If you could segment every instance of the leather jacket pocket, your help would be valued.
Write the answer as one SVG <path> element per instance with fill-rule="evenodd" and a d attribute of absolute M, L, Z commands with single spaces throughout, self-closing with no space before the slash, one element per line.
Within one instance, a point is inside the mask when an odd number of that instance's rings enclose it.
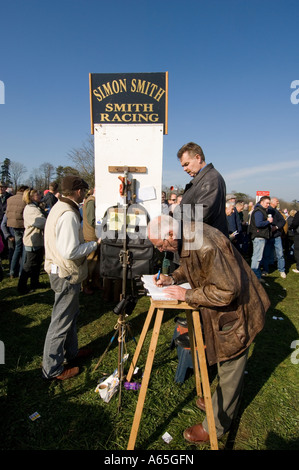
<path fill-rule="evenodd" d="M 236 354 L 246 346 L 246 341 L 247 337 L 243 319 L 239 317 L 235 312 L 227 312 L 220 315 L 218 321 L 218 328 L 216 332 L 216 336 L 218 345 L 217 347 L 219 356 L 225 356 L 228 358 Z"/>

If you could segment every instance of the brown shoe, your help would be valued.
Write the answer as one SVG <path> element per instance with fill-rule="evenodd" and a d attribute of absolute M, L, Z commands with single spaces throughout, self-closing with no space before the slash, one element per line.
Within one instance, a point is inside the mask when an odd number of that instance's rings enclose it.
<path fill-rule="evenodd" d="M 196 401 L 196 406 L 203 411 L 206 412 L 205 402 L 203 397 L 199 397 Z"/>
<path fill-rule="evenodd" d="M 65 380 L 73 377 L 79 374 L 79 369 L 78 367 L 74 367 L 72 368 L 68 368 L 64 369 L 64 371 L 59 375 L 55 377 L 55 379 L 60 380 Z"/>
<path fill-rule="evenodd" d="M 186 429 L 183 434 L 184 438 L 189 442 L 196 444 L 198 444 L 209 441 L 209 435 L 204 429 L 202 425 L 203 424 L 196 424 Z"/>

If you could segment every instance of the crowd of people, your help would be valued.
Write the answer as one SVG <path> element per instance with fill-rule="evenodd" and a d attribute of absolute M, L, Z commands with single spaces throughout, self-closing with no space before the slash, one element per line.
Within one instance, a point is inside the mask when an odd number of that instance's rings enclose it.
<path fill-rule="evenodd" d="M 256 203 L 237 200 L 235 194 L 227 194 L 224 179 L 211 163 L 206 163 L 203 148 L 191 141 L 180 149 L 177 155 L 183 170 L 189 174 L 190 180 L 182 194 L 161 192 L 161 215 L 150 222 L 148 229 L 148 238 L 158 251 L 164 254 L 161 276 L 154 275 L 155 283 L 169 287 L 171 297 L 184 301 L 196 308 L 200 307 L 206 344 L 207 361 L 209 365 L 218 364 L 219 383 L 212 398 L 217 436 L 221 437 L 230 427 L 239 403 L 249 346 L 263 327 L 270 301 L 263 286 L 263 277 L 268 275 L 270 266 L 276 263 L 281 277 L 286 278 L 285 257 L 294 255 L 296 263 L 295 273 L 299 273 L 299 211 L 287 214 L 279 209 L 279 200 L 275 197 L 264 196 Z M 45 339 L 42 366 L 42 377 L 46 380 L 66 380 L 79 374 L 79 368 L 72 363 L 74 359 L 89 356 L 90 350 L 78 346 L 76 324 L 79 311 L 79 293 L 92 294 L 98 287 L 99 276 L 98 263 L 101 240 L 97 238 L 95 227 L 95 193 L 80 176 L 67 176 L 62 181 L 60 189 L 54 182 L 44 193 L 22 185 L 13 196 L 2 182 L 0 203 L 2 254 L 9 259 L 9 276 L 18 279 L 18 291 L 23 294 L 40 287 L 39 278 L 43 262 L 55 295 L 50 324 Z M 208 426 L 206 420 L 185 430 L 184 438 L 190 442 L 197 443 L 210 440 Z M 201 247 L 191 248 L 195 236 L 199 236 L 198 227 L 189 233 L 185 226 L 186 216 L 193 227 L 196 220 L 198 204 L 202 209 L 202 231 L 203 243 Z M 183 289 L 179 283 L 189 281 L 191 289 Z M 200 409 L 205 410 L 204 399 L 196 402 Z M 187 204 L 191 210 L 182 213 Z"/>
<path fill-rule="evenodd" d="M 288 212 L 288 210 L 279 208 L 279 199 L 276 197 L 262 196 L 257 202 L 250 201 L 246 202 L 237 198 L 236 194 L 226 194 L 225 212 L 226 216 L 229 239 L 236 248 L 250 263 L 251 267 L 260 281 L 264 282 L 264 277 L 268 276 L 270 270 L 275 268 L 276 264 L 281 277 L 286 279 L 286 273 L 285 269 L 286 259 L 296 261 L 296 267 L 291 270 L 299 274 L 299 212 L 293 209 Z M 161 198 L 162 203 L 161 212 L 163 214 L 172 216 L 179 209 L 183 194 L 172 192 L 167 195 L 167 191 L 162 191 Z M 169 273 L 173 268 L 173 264 L 169 263 L 164 263 Z M 169 258 L 169 254 L 165 253 L 165 259 Z"/>

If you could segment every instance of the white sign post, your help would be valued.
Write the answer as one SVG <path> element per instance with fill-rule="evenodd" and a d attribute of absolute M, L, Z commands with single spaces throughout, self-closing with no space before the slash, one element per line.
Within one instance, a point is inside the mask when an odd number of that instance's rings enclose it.
<path fill-rule="evenodd" d="M 107 209 L 111 206 L 124 203 L 119 190 L 121 182 L 118 177 L 123 175 L 122 171 L 119 173 L 110 172 L 108 168 L 112 166 L 123 167 L 146 167 L 146 173 L 128 173 L 128 180 L 136 179 L 136 203 L 142 204 L 148 212 L 151 219 L 161 213 L 162 168 L 163 150 L 163 125 L 95 125 L 94 134 L 95 156 L 95 185 L 96 207 L 96 217 L 97 225 L 101 224 L 104 215 Z"/>
<path fill-rule="evenodd" d="M 99 229 L 106 211 L 110 207 L 124 204 L 124 202 L 119 190 L 121 182 L 119 177 L 123 176 L 122 168 L 129 167 L 128 180 L 136 179 L 136 203 L 142 205 L 147 211 L 151 219 L 161 213 L 162 168 L 163 154 L 163 136 L 167 131 L 167 119 L 168 73 L 147 73 L 145 74 L 90 74 L 91 131 L 94 136 L 95 174 L 96 224 Z M 120 169 L 119 173 L 111 171 L 111 167 L 116 167 Z M 143 171 L 137 171 L 142 167 Z"/>

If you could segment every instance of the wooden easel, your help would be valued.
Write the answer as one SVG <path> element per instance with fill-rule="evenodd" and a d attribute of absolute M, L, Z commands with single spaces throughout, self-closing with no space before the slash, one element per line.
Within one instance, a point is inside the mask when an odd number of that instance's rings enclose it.
<path fill-rule="evenodd" d="M 197 395 L 204 397 L 210 440 L 210 445 L 212 450 L 218 450 L 218 443 L 212 406 L 211 394 L 202 333 L 200 321 L 199 311 L 192 308 L 186 302 L 176 301 L 159 301 L 151 299 L 151 305 L 148 312 L 127 376 L 127 381 L 130 382 L 141 350 L 152 319 L 156 310 L 156 317 L 151 340 L 137 404 L 127 450 L 133 450 L 134 448 L 141 418 L 155 353 L 161 325 L 165 309 L 185 309 L 186 313 L 195 378 Z"/>

